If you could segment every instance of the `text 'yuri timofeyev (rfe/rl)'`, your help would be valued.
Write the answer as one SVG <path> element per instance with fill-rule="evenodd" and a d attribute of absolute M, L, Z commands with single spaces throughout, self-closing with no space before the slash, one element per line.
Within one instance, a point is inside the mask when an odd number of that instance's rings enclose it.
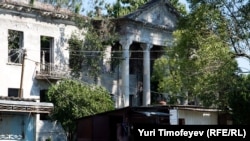
<path fill-rule="evenodd" d="M 140 137 L 185 137 L 189 138 L 198 137 L 205 137 L 209 138 L 218 137 L 240 137 L 244 139 L 244 137 L 245 139 L 247 134 L 245 129 L 227 129 L 229 128 L 221 129 L 222 128 L 214 129 L 214 128 L 203 130 L 189 130 L 183 129 L 175 130 L 171 130 L 160 128 L 157 129 L 149 129 L 151 130 L 145 129 L 137 129 L 139 138 Z"/>

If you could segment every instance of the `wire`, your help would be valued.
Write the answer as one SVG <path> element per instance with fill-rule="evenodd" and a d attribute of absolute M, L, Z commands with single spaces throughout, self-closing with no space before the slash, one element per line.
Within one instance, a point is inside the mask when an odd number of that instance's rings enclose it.
<path fill-rule="evenodd" d="M 108 52 L 113 53 L 121 53 L 125 51 L 122 50 L 114 50 L 110 51 L 102 50 L 104 51 L 92 50 L 75 50 L 69 49 L 65 49 L 63 50 L 68 50 L 69 52 L 84 53 L 104 53 Z M 130 53 L 139 53 L 137 52 L 142 53 L 147 51 L 141 50 L 129 50 Z M 157 52 L 161 53 L 166 52 L 166 50 L 150 50 L 151 53 L 156 53 L 154 52 L 159 53 Z M 34 50 L 36 49 L 26 49 L 29 51 L 34 51 L 41 52 L 41 51 L 40 49 Z M 51 50 L 49 49 L 42 49 L 45 50 Z M 174 51 L 172 50 L 167 50 L 170 51 Z"/>

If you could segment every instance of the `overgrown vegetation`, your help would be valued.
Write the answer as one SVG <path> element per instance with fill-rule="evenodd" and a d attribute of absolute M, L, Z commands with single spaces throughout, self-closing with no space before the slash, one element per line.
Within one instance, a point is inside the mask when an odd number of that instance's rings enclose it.
<path fill-rule="evenodd" d="M 188 100 L 189 103 L 184 103 L 203 106 L 220 108 L 224 110 L 231 110 L 235 124 L 249 124 L 249 91 L 248 87 L 249 79 L 249 75 L 240 75 L 237 73 L 242 71 L 238 68 L 235 58 L 239 57 L 243 57 L 249 60 L 249 17 L 246 11 L 248 11 L 250 6 L 249 1 L 243 0 L 235 0 L 231 1 L 225 0 L 218 1 L 200 0 L 187 0 L 190 5 L 190 13 L 182 17 L 179 23 L 178 28 L 174 34 L 175 39 L 173 46 L 167 49 L 166 56 L 159 59 L 155 62 L 153 80 L 158 86 L 158 93 L 167 94 L 170 98 L 169 103 L 176 104 L 178 99 L 183 99 Z"/>
<path fill-rule="evenodd" d="M 230 87 L 231 92 L 229 95 L 229 107 L 231 108 L 234 122 L 234 124 L 249 125 L 250 123 L 250 112 L 249 114 L 250 108 L 250 75 L 239 75 Z"/>
<path fill-rule="evenodd" d="M 111 110 L 115 109 L 114 108 L 114 102 L 113 102 L 109 93 L 104 87 L 100 86 L 87 84 L 79 81 L 77 80 L 71 80 L 65 79 L 56 84 L 53 84 L 49 89 L 47 94 L 48 96 L 48 100 L 54 104 L 54 110 L 51 116 L 53 120 L 55 120 L 59 121 L 62 125 L 64 129 L 68 134 L 69 141 L 70 140 L 72 140 L 73 135 L 75 132 L 76 127 L 75 120 L 78 118 L 95 114 Z"/>
<path fill-rule="evenodd" d="M 79 28 L 82 29 L 87 30 L 80 36 L 84 36 L 84 40 L 79 38 L 79 35 L 72 34 L 72 35 L 68 42 L 69 43 L 70 57 L 70 67 L 72 68 L 72 72 L 73 76 L 77 78 L 78 77 L 80 76 L 81 69 L 85 67 L 85 71 L 87 71 L 90 75 L 90 76 L 94 78 L 98 77 L 102 70 L 103 62 L 103 58 L 105 54 L 105 51 L 108 46 L 112 46 L 117 42 L 117 38 L 118 38 L 117 34 L 115 31 L 115 23 L 110 20 L 104 19 L 100 20 L 90 19 L 84 19 L 81 17 L 75 17 L 76 23 L 77 23 Z"/>
<path fill-rule="evenodd" d="M 182 99 L 187 103 L 180 103 L 183 104 L 188 104 L 187 102 L 190 102 L 196 105 L 201 105 L 201 106 L 222 108 L 228 106 L 228 89 L 230 88 L 231 80 L 234 79 L 234 73 L 237 69 L 236 61 L 232 57 L 232 52 L 230 49 L 230 45 L 224 41 L 229 40 L 229 34 L 227 30 L 224 26 L 225 22 L 218 9 L 214 9 L 210 5 L 202 4 L 194 8 L 192 12 L 179 21 L 178 29 L 174 33 L 175 40 L 174 41 L 173 46 L 169 47 L 165 54 L 167 54 L 165 58 L 161 58 L 156 62 L 154 67 L 155 73 L 153 76 L 154 80 L 158 81 L 158 92 L 167 93 L 171 98 L 175 105 L 178 99 Z M 208 13 L 205 11 L 211 11 Z M 161 67 L 165 65 L 165 68 Z"/>
<path fill-rule="evenodd" d="M 82 0 L 30 0 L 30 4 L 33 5 L 35 1 L 37 1 L 53 5 L 54 6 L 57 8 L 65 8 L 73 12 L 74 13 L 78 13 L 78 15 L 80 11 L 81 13 Z"/>
<path fill-rule="evenodd" d="M 110 17 L 114 17 L 116 18 L 121 17 L 135 11 L 141 6 L 147 2 L 149 1 L 147 0 L 117 0 L 113 5 L 109 4 L 106 4 L 105 7 L 107 10 L 108 16 Z M 184 15 L 186 14 L 186 10 L 184 5 L 179 2 L 179 0 L 169 0 L 169 3 L 175 7 L 180 13 L 180 14 Z"/>

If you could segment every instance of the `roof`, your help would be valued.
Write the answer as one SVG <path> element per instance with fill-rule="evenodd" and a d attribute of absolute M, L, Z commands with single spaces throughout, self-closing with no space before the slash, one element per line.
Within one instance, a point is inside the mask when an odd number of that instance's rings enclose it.
<path fill-rule="evenodd" d="M 71 20 L 73 16 L 72 15 L 77 15 L 74 13 L 69 10 L 65 8 L 62 8 L 56 7 L 50 4 L 43 3 L 35 0 L 33 4 L 30 4 L 30 2 L 26 0 L 0 0 L 0 8 L 8 10 L 10 10 L 18 12 L 20 15 L 20 12 L 29 13 L 29 14 L 33 12 L 34 13 L 39 14 L 43 17 L 52 17 L 58 19 Z M 83 18 L 87 18 L 88 17 L 81 16 Z M 80 15 L 78 15 L 76 16 L 80 16 Z"/>
<path fill-rule="evenodd" d="M 81 117 L 81 118 L 75 120 L 82 120 L 80 119 L 90 118 L 94 116 L 111 115 L 121 114 L 125 114 L 131 112 L 140 113 L 146 115 L 144 116 L 157 115 L 167 115 L 167 113 L 164 113 L 159 110 L 163 110 L 162 109 L 168 110 L 168 108 L 167 107 L 159 106 L 161 107 L 155 106 L 148 106 L 142 107 L 144 106 L 141 106 L 137 107 L 128 107 L 120 108 L 104 112 L 88 116 Z"/>
<path fill-rule="evenodd" d="M 156 7 L 160 4 L 164 3 L 166 7 L 167 6 L 168 7 L 170 11 L 178 17 L 180 16 L 179 12 L 172 6 L 168 0 L 151 0 L 145 4 L 137 9 L 137 10 L 129 14 L 124 16 L 123 18 L 135 19 L 137 17 L 145 11 L 147 11 L 148 10 Z"/>
<path fill-rule="evenodd" d="M 130 107 L 126 107 L 112 110 L 96 114 L 88 116 L 85 116 L 77 119 L 75 120 L 80 120 L 90 118 L 96 116 L 109 115 L 118 114 L 116 113 L 121 113 L 123 114 L 129 112 L 133 112 L 142 114 L 146 116 L 156 115 L 159 116 L 170 116 L 169 112 L 167 111 L 172 109 L 183 110 L 199 111 L 206 112 L 216 112 L 221 111 L 221 110 L 214 108 L 208 108 L 199 106 L 187 105 L 161 105 L 159 106 L 148 106 Z"/>
<path fill-rule="evenodd" d="M 143 26 L 145 26 L 157 29 L 157 28 L 163 30 L 161 29 L 172 31 L 176 28 L 176 23 L 178 19 L 180 16 L 179 12 L 170 4 L 168 0 L 151 0 L 137 9 L 137 10 L 129 14 L 119 18 L 115 19 L 116 22 L 120 22 L 120 21 L 132 23 L 140 24 Z"/>
<path fill-rule="evenodd" d="M 215 108 L 210 108 L 198 106 L 192 105 L 173 105 L 171 109 L 184 110 L 196 111 L 209 112 L 218 112 L 223 110 Z"/>

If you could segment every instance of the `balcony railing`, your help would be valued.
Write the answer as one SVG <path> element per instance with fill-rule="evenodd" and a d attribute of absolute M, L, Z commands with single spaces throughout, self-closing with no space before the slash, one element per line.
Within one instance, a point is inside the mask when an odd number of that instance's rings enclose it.
<path fill-rule="evenodd" d="M 58 80 L 69 77 L 70 76 L 70 72 L 69 68 L 65 65 L 61 65 L 50 63 L 46 63 L 44 64 L 40 64 L 37 66 L 38 68 L 36 72 L 36 79 L 47 79 Z"/>

